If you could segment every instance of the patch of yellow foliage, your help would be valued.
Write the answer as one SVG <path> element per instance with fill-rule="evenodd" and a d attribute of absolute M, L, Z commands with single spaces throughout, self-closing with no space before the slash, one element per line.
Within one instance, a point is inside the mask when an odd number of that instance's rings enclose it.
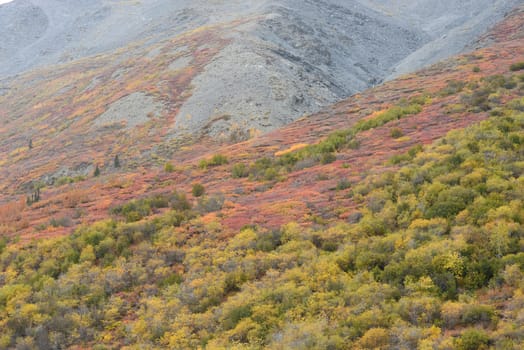
<path fill-rule="evenodd" d="M 277 157 L 293 152 L 306 147 L 309 145 L 304 143 L 298 143 L 300 144 L 295 144 L 293 145 L 289 148 L 288 149 L 276 152 L 275 155 Z"/>

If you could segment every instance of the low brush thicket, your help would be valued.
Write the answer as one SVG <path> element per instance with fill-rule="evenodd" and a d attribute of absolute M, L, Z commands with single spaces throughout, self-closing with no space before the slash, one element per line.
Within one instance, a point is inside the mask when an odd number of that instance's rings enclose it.
<path fill-rule="evenodd" d="M 360 143 L 356 136 L 361 132 L 373 129 L 384 125 L 392 121 L 397 120 L 420 113 L 424 104 L 428 103 L 431 99 L 426 95 L 411 98 L 409 101 L 403 100 L 397 105 L 368 119 L 358 121 L 354 126 L 348 129 L 338 131 L 331 134 L 324 140 L 317 144 L 310 145 L 295 151 L 289 152 L 275 158 L 263 158 L 252 163 L 247 171 L 249 177 L 254 180 L 272 181 L 286 178 L 284 174 L 294 171 L 320 164 L 328 164 L 336 161 L 336 153 L 341 151 L 345 148 L 352 149 L 359 149 Z M 232 171 L 234 177 L 240 177 L 235 175 L 236 170 L 234 165 Z"/>
<path fill-rule="evenodd" d="M 214 155 L 211 159 L 204 159 L 199 162 L 199 167 L 202 169 L 206 169 L 209 167 L 213 167 L 228 164 L 228 160 L 226 156 L 220 154 L 216 154 L 218 155 Z"/>
<path fill-rule="evenodd" d="M 349 193 L 358 205 L 359 215 L 353 215 L 350 222 L 331 222 L 329 226 L 313 229 L 289 223 L 276 230 L 248 226 L 233 236 L 223 233 L 220 224 L 197 216 L 182 195 L 133 201 L 114 209 L 117 218 L 78 229 L 73 236 L 37 241 L 22 247 L 5 242 L 0 244 L 0 348 L 47 348 L 90 347 L 100 349 L 223 349 L 480 349 L 484 348 L 515 349 L 524 348 L 524 320 L 521 313 L 524 302 L 524 115 L 520 109 L 520 97 L 504 105 L 489 97 L 492 93 L 507 94 L 505 83 L 485 94 L 488 108 L 499 108 L 501 113 L 464 130 L 456 130 L 425 149 L 417 147 L 391 171 L 366 177 L 363 181 L 351 185 Z M 317 145 L 277 159 L 259 159 L 250 169 L 251 176 L 280 176 L 278 168 L 290 166 L 318 154 L 333 153 L 345 146 L 357 131 L 419 112 L 420 107 L 398 107 L 374 120 L 357 123 L 354 128 L 336 134 Z M 148 218 L 154 208 L 166 207 L 164 213 Z M 463 93 L 474 94 L 474 86 Z M 135 213 L 143 219 L 134 223 Z M 274 174 L 265 174 L 274 167 Z"/>

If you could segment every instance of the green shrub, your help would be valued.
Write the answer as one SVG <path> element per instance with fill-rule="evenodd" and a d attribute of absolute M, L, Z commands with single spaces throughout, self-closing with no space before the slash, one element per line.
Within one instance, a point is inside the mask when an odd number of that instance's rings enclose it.
<path fill-rule="evenodd" d="M 321 156 L 321 164 L 328 164 L 333 162 L 337 159 L 335 154 L 330 152 L 331 153 L 326 153 Z"/>
<path fill-rule="evenodd" d="M 71 218 L 67 217 L 62 217 L 60 218 L 52 218 L 49 223 L 52 227 L 69 227 L 72 225 L 72 221 Z"/>
<path fill-rule="evenodd" d="M 346 179 L 342 179 L 337 183 L 336 190 L 338 190 L 339 191 L 347 189 L 351 187 L 351 183 Z"/>
<path fill-rule="evenodd" d="M 408 155 L 412 158 L 413 158 L 419 153 L 423 150 L 423 146 L 420 144 L 419 144 L 412 147 L 408 150 Z"/>
<path fill-rule="evenodd" d="M 355 138 L 354 138 L 350 140 L 347 145 L 349 149 L 355 150 L 360 148 L 360 141 Z"/>
<path fill-rule="evenodd" d="M 226 156 L 219 154 L 217 154 L 213 156 L 209 164 L 212 166 L 214 166 L 223 165 L 228 163 L 228 159 Z"/>
<path fill-rule="evenodd" d="M 204 159 L 199 162 L 199 166 L 201 169 L 205 169 L 209 166 L 214 167 L 214 166 L 218 166 L 228 164 L 228 160 L 226 156 L 219 154 L 215 154 L 211 159 L 207 160 Z"/>
<path fill-rule="evenodd" d="M 470 329 L 463 332 L 460 338 L 456 341 L 457 349 L 460 350 L 478 350 L 487 349 L 489 344 L 489 337 L 484 331 L 475 329 Z"/>
<path fill-rule="evenodd" d="M 179 274 L 175 273 L 174 273 L 159 281 L 158 286 L 162 288 L 164 288 L 168 286 L 176 284 L 180 284 L 183 280 L 183 279 Z"/>
<path fill-rule="evenodd" d="M 454 95 L 462 91 L 466 85 L 466 83 L 462 81 L 452 80 L 450 80 L 445 88 L 442 89 L 439 93 L 439 95 L 443 96 L 447 96 Z"/>
<path fill-rule="evenodd" d="M 391 129 L 390 130 L 390 136 L 393 138 L 399 138 L 403 136 L 403 133 L 401 129 L 399 128 L 393 128 Z"/>
<path fill-rule="evenodd" d="M 462 315 L 461 320 L 463 324 L 468 325 L 473 325 L 479 323 L 481 323 L 487 326 L 492 322 L 495 316 L 495 312 L 493 307 L 485 305 L 471 305 L 465 309 Z"/>
<path fill-rule="evenodd" d="M 352 129 L 357 132 L 369 130 L 386 124 L 391 121 L 401 119 L 406 116 L 420 113 L 422 110 L 422 105 L 414 103 L 406 106 L 395 106 L 382 113 L 371 119 L 359 120 Z"/>
<path fill-rule="evenodd" d="M 150 204 L 143 200 L 133 200 L 123 205 L 116 207 L 111 210 L 112 214 L 120 215 L 124 217 L 127 222 L 135 222 L 140 220 L 144 217 L 149 215 L 151 213 L 151 209 Z"/>
<path fill-rule="evenodd" d="M 234 164 L 231 170 L 233 178 L 243 178 L 249 176 L 249 170 L 245 164 L 241 163 L 236 163 L 238 164 Z"/>
<path fill-rule="evenodd" d="M 472 190 L 459 186 L 456 186 L 446 189 L 440 192 L 435 202 L 428 208 L 427 213 L 428 218 L 433 218 L 437 217 L 450 218 L 466 208 L 467 205 L 473 201 L 475 194 Z"/>
<path fill-rule="evenodd" d="M 171 196 L 170 200 L 169 200 L 171 208 L 178 211 L 184 211 L 189 210 L 191 209 L 191 205 L 187 199 L 185 194 L 175 191 Z"/>
<path fill-rule="evenodd" d="M 409 160 L 412 158 L 408 155 L 410 154 L 399 154 L 397 155 L 393 155 L 389 160 L 390 163 L 394 165 L 396 165 Z"/>
<path fill-rule="evenodd" d="M 202 214 L 218 211 L 218 210 L 222 209 L 224 201 L 224 197 L 222 196 L 213 196 L 209 197 L 205 197 L 199 198 L 198 202 L 198 206 L 196 208 L 197 211 Z"/>
<path fill-rule="evenodd" d="M 202 159 L 199 163 L 199 168 L 203 169 L 207 169 L 208 165 L 209 165 L 208 160 Z"/>
<path fill-rule="evenodd" d="M 66 184 L 70 184 L 78 182 L 83 181 L 86 179 L 85 176 L 77 176 L 73 177 L 65 176 L 57 179 L 54 184 L 57 186 L 61 186 Z"/>
<path fill-rule="evenodd" d="M 266 169 L 264 173 L 264 180 L 268 181 L 272 181 L 277 179 L 278 175 L 278 172 L 276 168 L 271 167 L 271 168 Z"/>
<path fill-rule="evenodd" d="M 268 252 L 272 251 L 282 244 L 282 232 L 278 230 L 273 230 L 269 232 L 260 232 L 262 233 L 257 232 L 256 249 L 261 251 Z"/>
<path fill-rule="evenodd" d="M 172 164 L 168 162 L 167 161 L 164 165 L 164 171 L 170 173 L 174 171 L 174 167 L 173 164 Z"/>
<path fill-rule="evenodd" d="M 192 193 L 194 197 L 201 197 L 205 192 L 205 188 L 202 184 L 198 183 L 194 183 L 192 187 Z"/>
<path fill-rule="evenodd" d="M 242 305 L 234 308 L 227 314 L 222 322 L 224 329 L 233 329 L 239 322 L 241 320 L 244 318 L 251 316 L 252 313 L 251 308 L 249 305 Z"/>
<path fill-rule="evenodd" d="M 165 208 L 169 207 L 170 203 L 170 199 L 168 196 L 161 194 L 157 194 L 150 197 L 141 199 L 135 200 L 130 201 L 122 205 L 112 208 L 110 212 L 115 215 L 123 216 L 127 222 L 136 222 L 149 215 L 153 212 L 153 209 L 161 208 Z"/>
<path fill-rule="evenodd" d="M 524 68 L 524 62 L 517 62 L 519 63 L 515 63 L 510 66 L 510 71 L 516 71 L 523 70 Z"/>
<path fill-rule="evenodd" d="M 252 177 L 258 179 L 263 178 L 269 181 L 275 180 L 282 171 L 299 170 L 319 163 L 326 164 L 330 163 L 336 160 L 336 152 L 340 151 L 343 147 L 347 147 L 351 149 L 359 149 L 360 143 L 355 136 L 360 132 L 382 126 L 391 121 L 400 119 L 410 115 L 417 114 L 422 111 L 422 105 L 427 103 L 430 98 L 426 95 L 421 95 L 412 98 L 408 101 L 404 101 L 377 115 L 370 119 L 359 120 L 352 128 L 337 131 L 327 136 L 327 138 L 317 144 L 307 146 L 296 151 L 287 153 L 279 157 L 275 160 L 268 158 L 263 158 L 258 160 L 250 166 L 249 173 Z M 210 161 L 201 161 L 201 167 L 206 167 L 210 165 Z"/>

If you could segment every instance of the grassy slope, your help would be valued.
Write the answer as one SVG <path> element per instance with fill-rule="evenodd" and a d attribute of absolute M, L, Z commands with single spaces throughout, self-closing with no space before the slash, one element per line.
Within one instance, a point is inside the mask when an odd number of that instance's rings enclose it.
<path fill-rule="evenodd" d="M 43 199 L 29 207 L 14 203 L 3 206 L 2 224 L 8 234 L 15 227 L 24 241 L 70 232 L 79 223 L 88 223 L 109 216 L 109 208 L 144 194 L 147 200 L 137 201 L 113 211 L 114 219 L 79 228 L 74 235 L 26 244 L 9 243 L 1 255 L 3 281 L 0 290 L 2 345 L 52 346 L 57 344 L 141 348 L 148 347 L 193 348 L 207 344 L 209 348 L 412 348 L 473 349 L 491 346 L 514 349 L 522 347 L 522 237 L 523 75 L 508 72 L 511 64 L 523 60 L 521 12 L 496 29 L 493 46 L 374 89 L 276 132 L 206 154 L 206 144 L 182 153 L 173 173 L 146 168 L 41 190 Z M 342 142 L 335 153 L 314 148 L 296 163 L 287 161 L 286 150 L 299 155 L 308 144 L 323 144 L 324 137 L 339 129 L 355 130 L 358 120 L 380 120 L 393 104 L 402 106 L 423 93 L 420 112 L 357 133 Z M 201 168 L 198 163 L 216 153 L 226 154 L 229 163 Z M 232 178 L 231 166 L 244 162 L 252 178 Z M 201 200 L 189 195 L 194 182 L 204 183 L 208 195 Z M 270 165 L 256 166 L 251 163 L 268 156 Z M 193 202 L 193 210 L 187 210 L 182 192 Z M 322 162 L 324 154 L 336 155 L 328 162 Z M 403 136 L 392 137 L 394 128 L 400 129 Z M 70 218 L 70 225 L 63 226 L 62 218 Z M 414 146 L 427 145 L 422 151 Z M 474 124 L 466 129 L 444 134 Z"/>

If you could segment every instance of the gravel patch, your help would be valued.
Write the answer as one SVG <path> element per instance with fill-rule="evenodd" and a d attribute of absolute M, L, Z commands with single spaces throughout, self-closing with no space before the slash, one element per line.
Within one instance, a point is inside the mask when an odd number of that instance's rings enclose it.
<path fill-rule="evenodd" d="M 136 92 L 124 97 L 113 103 L 109 107 L 105 112 L 95 119 L 95 127 L 105 127 L 117 124 L 125 125 L 125 129 L 128 130 L 140 125 L 144 124 L 152 118 L 161 116 L 164 111 L 164 107 L 162 103 L 156 101 L 153 97 L 142 92 Z"/>

